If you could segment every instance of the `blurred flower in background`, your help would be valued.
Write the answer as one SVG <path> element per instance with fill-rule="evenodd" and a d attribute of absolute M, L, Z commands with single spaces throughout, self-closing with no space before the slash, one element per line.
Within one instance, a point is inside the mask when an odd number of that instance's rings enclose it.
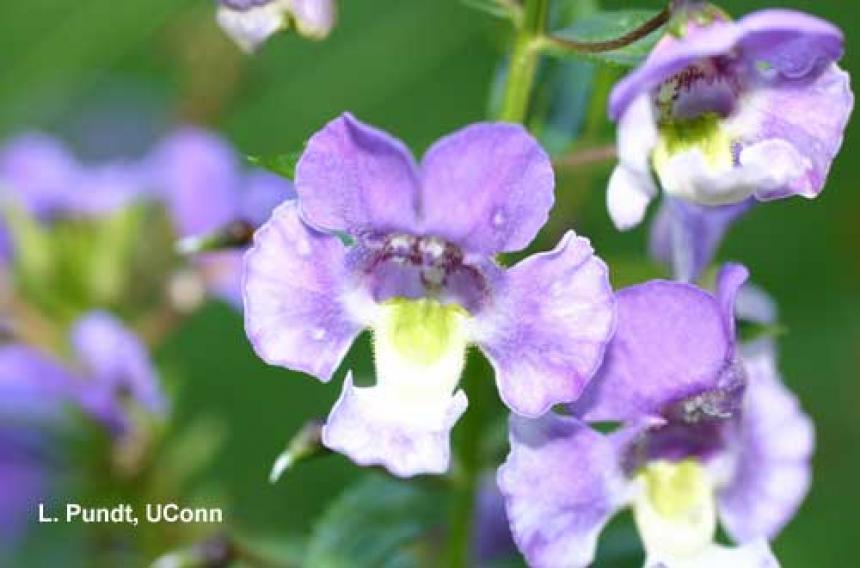
<path fill-rule="evenodd" d="M 335 24 L 336 14 L 335 0 L 218 0 L 217 21 L 222 28 L 236 43 L 240 48 L 247 52 L 253 51 L 275 33 L 293 28 L 301 35 L 313 39 L 325 39 Z"/>

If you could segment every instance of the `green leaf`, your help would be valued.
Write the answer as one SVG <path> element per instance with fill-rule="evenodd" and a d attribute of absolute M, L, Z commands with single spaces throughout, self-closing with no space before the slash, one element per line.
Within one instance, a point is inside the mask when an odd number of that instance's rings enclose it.
<path fill-rule="evenodd" d="M 443 526 L 446 508 L 445 499 L 414 482 L 409 483 L 373 474 L 358 482 L 338 498 L 323 515 L 312 532 L 304 565 L 331 568 L 351 568 L 357 566 L 395 567 L 412 567 L 432 565 L 430 555 L 438 556 L 436 547 L 431 548 L 427 539 Z"/>
<path fill-rule="evenodd" d="M 619 38 L 639 27 L 657 15 L 657 10 L 627 10 L 598 12 L 586 18 L 579 20 L 570 26 L 552 33 L 556 37 L 578 42 L 600 42 Z M 578 54 L 571 51 L 564 51 L 564 55 L 585 57 L 607 64 L 628 67 L 636 66 L 646 57 L 662 34 L 662 27 L 631 44 L 616 50 L 598 53 L 586 53 Z M 561 51 L 553 51 L 558 55 Z"/>
<path fill-rule="evenodd" d="M 253 165 L 270 171 L 285 178 L 292 180 L 295 174 L 295 169 L 302 152 L 291 152 L 289 153 L 281 154 L 270 156 L 248 156 L 247 159 Z"/>
<path fill-rule="evenodd" d="M 461 0 L 464 5 L 473 9 L 501 19 L 506 19 L 515 17 L 518 11 L 518 6 L 511 0 Z"/>

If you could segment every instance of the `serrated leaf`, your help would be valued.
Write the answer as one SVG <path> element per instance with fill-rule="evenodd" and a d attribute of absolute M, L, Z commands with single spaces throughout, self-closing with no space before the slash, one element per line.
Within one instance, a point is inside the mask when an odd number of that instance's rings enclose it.
<path fill-rule="evenodd" d="M 304 565 L 331 568 L 351 568 L 356 566 L 393 567 L 415 567 L 428 565 L 428 560 L 421 551 L 427 552 L 421 537 L 429 537 L 443 525 L 446 501 L 423 486 L 374 474 L 361 480 L 338 498 L 323 515 L 314 528 L 309 543 Z"/>
<path fill-rule="evenodd" d="M 270 156 L 248 156 L 247 159 L 252 165 L 265 169 L 290 180 L 294 178 L 296 167 L 302 152 L 291 152 L 288 153 Z"/>
<path fill-rule="evenodd" d="M 554 32 L 553 36 L 577 42 L 598 42 L 616 39 L 638 28 L 656 16 L 658 12 L 653 10 L 632 10 L 627 10 L 598 12 L 586 18 L 579 20 L 570 26 Z M 624 47 L 607 52 L 575 54 L 567 51 L 567 55 L 575 55 L 599 61 L 603 63 L 627 67 L 636 66 L 644 60 L 662 34 L 662 27 Z"/>

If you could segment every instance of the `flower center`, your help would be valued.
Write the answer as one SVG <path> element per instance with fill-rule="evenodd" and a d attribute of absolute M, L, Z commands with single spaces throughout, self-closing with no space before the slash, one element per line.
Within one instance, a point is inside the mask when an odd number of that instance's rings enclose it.
<path fill-rule="evenodd" d="M 732 167 L 734 161 L 731 139 L 720 123 L 721 119 L 715 112 L 708 112 L 694 118 L 670 120 L 659 125 L 660 136 L 652 157 L 655 169 L 659 172 L 663 171 L 672 157 L 681 153 L 696 150 L 700 152 L 708 165 L 715 170 L 727 169 Z"/>
<path fill-rule="evenodd" d="M 641 470 L 636 479 L 640 482 L 641 490 L 634 503 L 634 517 L 644 545 L 649 554 L 671 557 L 691 556 L 704 549 L 712 542 L 716 529 L 716 510 L 713 485 L 704 467 L 696 460 L 688 459 L 678 462 L 672 462 L 660 460 L 651 462 Z"/>

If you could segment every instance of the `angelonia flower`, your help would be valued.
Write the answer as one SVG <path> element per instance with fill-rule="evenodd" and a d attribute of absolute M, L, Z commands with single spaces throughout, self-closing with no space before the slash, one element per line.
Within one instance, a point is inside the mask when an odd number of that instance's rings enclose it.
<path fill-rule="evenodd" d="M 276 205 L 295 196 L 291 182 L 279 176 L 260 170 L 241 169 L 238 155 L 228 143 L 214 134 L 194 128 L 185 128 L 176 131 L 162 141 L 147 159 L 147 168 L 154 178 L 153 183 L 172 220 L 178 238 L 192 238 L 219 230 L 232 222 L 241 221 L 256 227 L 262 224 L 271 214 Z M 206 286 L 210 292 L 236 306 L 241 306 L 242 257 L 244 249 L 215 251 L 196 255 L 192 261 L 201 272 Z"/>
<path fill-rule="evenodd" d="M 336 17 L 336 6 L 334 0 L 218 0 L 217 22 L 220 26 L 243 51 L 252 52 L 273 35 L 279 32 L 293 28 L 301 35 L 313 39 L 323 39 L 328 36 L 335 23 Z"/>
<path fill-rule="evenodd" d="M 619 163 L 611 177 L 607 195 L 608 212 L 620 230 L 638 225 L 657 192 L 652 169 L 667 196 L 706 207 L 740 204 L 746 200 L 767 201 L 797 195 L 814 199 L 822 189 L 832 161 L 838 151 L 853 104 L 848 75 L 836 63 L 843 54 L 843 39 L 839 28 L 812 16 L 788 10 L 761 10 L 733 22 L 723 12 L 701 2 L 681 2 L 673 23 L 643 64 L 616 85 L 610 96 L 609 115 L 618 122 Z"/>
<path fill-rule="evenodd" d="M 137 408 L 155 417 L 165 413 L 166 403 L 156 374 L 145 348 L 138 338 L 113 316 L 105 312 L 91 312 L 76 321 L 70 333 L 70 344 L 75 359 L 68 363 L 36 348 L 20 343 L 0 344 L 0 486 L 16 490 L 0 492 L 0 538 L 16 536 L 33 513 L 37 504 L 49 493 L 51 478 L 55 476 L 58 463 L 57 448 L 53 442 L 58 433 L 67 429 L 71 421 L 69 410 L 76 409 L 102 426 L 112 437 L 121 437 L 129 433 L 134 426 L 133 412 Z"/>
<path fill-rule="evenodd" d="M 814 434 L 811 422 L 802 412 L 795 397 L 783 385 L 776 369 L 774 351 L 757 343 L 747 347 L 736 344 L 733 309 L 735 295 L 748 274 L 742 266 L 729 264 L 719 273 L 716 296 L 684 283 L 653 281 L 621 290 L 617 295 L 618 323 L 601 369 L 566 416 L 550 412 L 535 422 L 514 416 L 511 420 L 511 451 L 498 476 L 515 540 L 531 565 L 538 567 L 587 566 L 593 561 L 599 535 L 606 523 L 622 508 L 630 507 L 647 556 L 646 566 L 682 567 L 725 566 L 752 567 L 777 566 L 767 544 L 792 517 L 808 490 Z M 714 543 L 718 522 L 737 544 L 736 548 Z M 621 426 L 607 434 L 591 428 L 588 423 L 617 423 Z M 746 302 L 759 313 L 763 307 Z"/>
<path fill-rule="evenodd" d="M 358 334 L 365 329 L 372 330 L 376 372 L 375 386 L 355 387 L 350 374 L 323 430 L 323 444 L 363 465 L 380 464 L 398 476 L 446 472 L 449 462 L 449 432 L 468 405 L 466 395 L 457 388 L 468 345 L 477 345 L 492 363 L 502 401 L 517 414 L 539 416 L 554 404 L 575 400 L 599 365 L 614 324 L 614 302 L 604 263 L 595 256 L 587 240 L 568 232 L 553 251 L 533 255 L 507 269 L 494 262 L 495 254 L 525 249 L 545 222 L 553 202 L 554 176 L 549 157 L 521 126 L 501 123 L 476 123 L 437 141 L 417 164 L 402 142 L 345 114 L 328 124 L 311 138 L 296 168 L 296 201 L 283 204 L 257 233 L 246 258 L 244 290 L 246 331 L 258 355 L 269 363 L 304 372 L 328 382 Z"/>

